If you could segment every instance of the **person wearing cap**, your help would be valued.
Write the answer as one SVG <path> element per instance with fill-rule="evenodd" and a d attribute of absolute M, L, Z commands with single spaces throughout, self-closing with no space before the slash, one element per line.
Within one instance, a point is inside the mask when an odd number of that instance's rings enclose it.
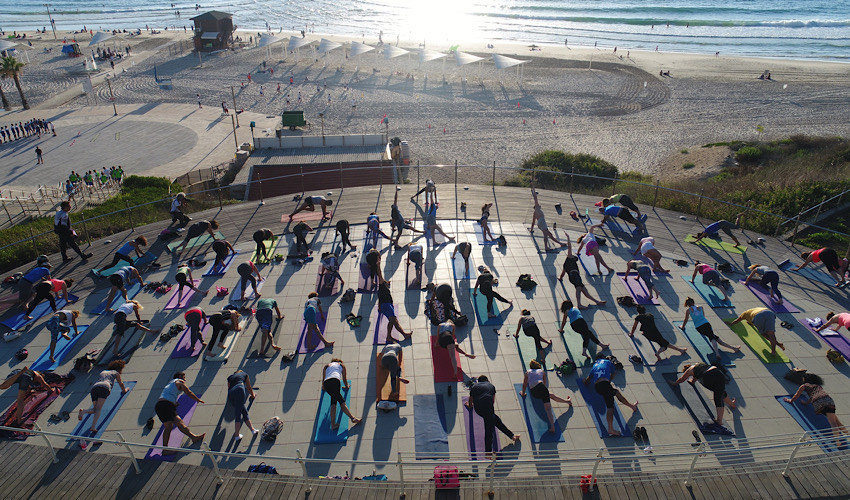
<path fill-rule="evenodd" d="M 178 193 L 172 203 L 170 208 L 170 212 L 172 219 L 172 223 L 179 222 L 184 226 L 189 223 L 192 219 L 183 213 L 182 209 L 187 203 L 187 199 L 183 193 Z"/>
<path fill-rule="evenodd" d="M 92 253 L 83 254 L 75 240 L 75 234 L 71 227 L 69 215 L 71 208 L 71 204 L 67 201 L 63 201 L 60 205 L 60 210 L 57 211 L 54 217 L 54 233 L 58 235 L 59 241 L 60 251 L 63 263 L 70 260 L 67 256 L 67 248 L 69 247 L 77 253 L 84 261 L 93 256 Z"/>

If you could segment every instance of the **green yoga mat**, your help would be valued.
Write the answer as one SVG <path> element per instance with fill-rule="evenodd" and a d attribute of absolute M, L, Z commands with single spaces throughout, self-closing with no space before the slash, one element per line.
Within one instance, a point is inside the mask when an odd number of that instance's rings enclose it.
<path fill-rule="evenodd" d="M 705 237 L 695 244 L 697 245 L 740 254 L 744 254 L 748 247 L 743 245 L 736 247 L 732 243 L 728 243 L 724 241 L 714 239 L 709 237 Z M 684 242 L 690 243 L 694 243 L 697 238 L 693 235 L 688 234 Z"/>
<path fill-rule="evenodd" d="M 587 351 L 591 358 L 586 358 L 582 356 L 582 345 L 583 341 L 581 335 L 572 330 L 568 322 L 564 327 L 564 332 L 560 335 L 567 349 L 570 359 L 578 366 L 591 366 L 597 351 L 597 345 L 592 342 L 589 343 Z M 556 327 L 560 328 L 560 323 L 558 322 Z M 534 348 L 532 339 L 528 339 L 532 342 L 532 348 Z"/>
<path fill-rule="evenodd" d="M 743 342 L 747 344 L 760 359 L 765 363 L 789 363 L 790 360 L 783 350 L 777 347 L 777 355 L 771 355 L 770 342 L 758 333 L 755 327 L 749 324 L 745 321 L 732 325 L 733 319 L 728 318 L 724 320 Z"/>
<path fill-rule="evenodd" d="M 204 233 L 203 235 L 190 239 L 185 248 L 186 249 L 190 249 L 212 243 L 214 238 L 208 234 L 210 233 Z M 180 239 L 167 245 L 169 252 L 173 253 L 175 249 L 181 245 L 184 240 Z M 224 239 L 222 232 L 216 232 L 216 239 Z"/>
<path fill-rule="evenodd" d="M 263 241 L 267 252 L 265 252 L 273 258 L 275 249 L 276 249 L 277 237 L 271 237 L 273 238 Z M 267 259 L 262 255 L 258 253 L 256 247 L 252 254 L 251 261 L 257 264 L 268 264 L 271 259 Z"/>
<path fill-rule="evenodd" d="M 525 335 L 524 332 L 520 331 L 519 336 L 515 339 L 519 352 L 523 368 L 525 370 L 529 369 L 528 363 L 533 359 L 536 359 L 544 365 L 546 348 L 544 345 L 543 358 L 538 357 L 536 346 L 533 338 Z"/>

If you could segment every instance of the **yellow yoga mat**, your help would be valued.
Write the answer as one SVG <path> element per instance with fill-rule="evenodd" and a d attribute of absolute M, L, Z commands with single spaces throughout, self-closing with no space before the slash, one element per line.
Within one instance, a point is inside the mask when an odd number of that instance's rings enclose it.
<path fill-rule="evenodd" d="M 759 334 L 755 327 L 749 324 L 745 321 L 732 325 L 733 318 L 723 320 L 729 325 L 730 329 L 738 335 L 753 351 L 764 363 L 787 363 L 791 361 L 781 348 L 777 347 L 777 355 L 771 355 L 770 342 L 765 338 Z"/>
<path fill-rule="evenodd" d="M 728 243 L 724 241 L 718 240 L 709 237 L 705 237 L 695 244 L 699 245 L 735 253 L 744 254 L 748 247 L 743 245 L 736 247 L 732 243 Z M 688 234 L 684 242 L 693 243 L 696 241 L 696 236 Z"/>

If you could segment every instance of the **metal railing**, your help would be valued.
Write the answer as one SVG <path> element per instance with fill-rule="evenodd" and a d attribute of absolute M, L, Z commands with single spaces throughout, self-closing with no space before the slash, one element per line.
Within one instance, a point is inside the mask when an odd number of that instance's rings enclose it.
<path fill-rule="evenodd" d="M 202 442 L 199 449 L 160 446 L 127 441 L 120 432 L 115 432 L 116 438 L 82 438 L 86 441 L 118 446 L 128 456 L 137 475 L 141 472 L 136 452 L 155 450 L 200 455 L 209 460 L 219 482 L 224 481 L 219 462 L 231 459 L 263 461 L 299 479 L 309 486 L 310 482 L 319 478 L 319 473 L 311 475 L 310 468 L 323 470 L 322 476 L 330 475 L 331 466 L 351 477 L 357 469 L 369 473 L 380 472 L 387 475 L 403 494 L 405 490 L 427 486 L 436 466 L 453 465 L 466 474 L 467 480 L 494 490 L 498 488 L 532 486 L 542 480 L 562 480 L 574 485 L 579 476 L 590 474 L 600 482 L 627 483 L 658 481 L 658 473 L 670 481 L 680 481 L 689 486 L 699 479 L 770 472 L 779 472 L 787 476 L 792 467 L 849 463 L 850 455 L 845 451 L 823 451 L 835 449 L 836 437 L 828 430 L 769 436 L 752 440 L 733 438 L 695 444 L 668 444 L 642 449 L 632 446 L 514 452 L 499 452 L 490 457 L 472 460 L 469 453 L 449 453 L 437 457 L 398 452 L 394 460 L 355 460 L 305 457 L 298 448 L 293 456 L 212 451 L 206 442 Z M 51 438 L 72 442 L 81 440 L 80 436 L 43 431 L 37 425 L 31 430 L 0 426 L 1 431 L 20 432 L 40 437 L 51 452 L 54 464 L 60 462 Z M 351 486 L 369 487 L 369 481 L 352 481 Z"/>
<path fill-rule="evenodd" d="M 0 190 L 0 215 L 6 215 L 0 223 L 0 228 L 12 226 L 26 221 L 34 217 L 52 216 L 52 211 L 56 209 L 61 201 L 69 199 L 66 190 L 62 184 L 54 186 L 39 186 L 35 191 L 11 190 Z M 120 188 L 117 184 L 111 182 L 104 185 L 97 184 L 90 188 L 81 182 L 75 187 L 72 201 L 72 211 L 79 211 L 93 204 L 99 204 L 109 199 L 119 192 Z"/>

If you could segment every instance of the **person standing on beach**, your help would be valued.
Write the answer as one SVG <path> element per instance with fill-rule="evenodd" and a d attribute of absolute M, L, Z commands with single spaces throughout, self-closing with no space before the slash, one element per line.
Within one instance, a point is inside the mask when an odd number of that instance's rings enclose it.
<path fill-rule="evenodd" d="M 37 158 L 37 164 L 42 164 L 44 163 L 43 156 L 43 152 L 39 146 L 36 146 L 35 151 Z"/>
<path fill-rule="evenodd" d="M 197 92 L 196 97 L 198 103 L 199 109 L 202 109 L 201 97 L 199 93 L 198 94 Z"/>

